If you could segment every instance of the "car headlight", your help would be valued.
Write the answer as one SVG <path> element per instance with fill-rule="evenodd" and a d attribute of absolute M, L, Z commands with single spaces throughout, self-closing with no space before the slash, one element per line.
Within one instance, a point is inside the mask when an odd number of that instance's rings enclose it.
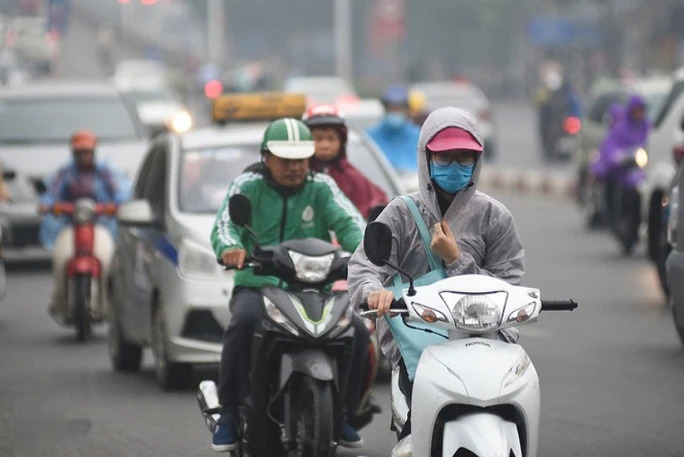
<path fill-rule="evenodd" d="M 75 222 L 80 224 L 88 222 L 94 220 L 96 214 L 95 207 L 95 202 L 91 200 L 86 199 L 77 201 L 73 214 L 73 218 Z"/>
<path fill-rule="evenodd" d="M 648 155 L 645 149 L 643 148 L 639 148 L 636 152 L 634 158 L 635 161 L 638 167 L 643 169 L 647 166 L 648 162 Z"/>
<path fill-rule="evenodd" d="M 476 332 L 482 332 L 491 331 L 499 327 L 502 318 L 502 314 L 508 295 L 506 292 L 498 292 L 474 295 L 469 295 L 452 292 L 441 292 L 441 297 L 450 308 L 457 328 L 467 331 Z"/>
<path fill-rule="evenodd" d="M 669 200 L 669 210 L 667 228 L 667 238 L 668 242 L 671 246 L 676 247 L 677 245 L 678 217 L 679 193 L 679 186 L 675 186 L 672 191 Z"/>
<path fill-rule="evenodd" d="M 445 315 L 439 311 L 427 306 L 412 302 L 411 305 L 414 310 L 421 318 L 423 320 L 428 323 L 433 323 L 439 321 L 445 322 L 449 322 L 448 321 Z"/>
<path fill-rule="evenodd" d="M 214 253 L 209 249 L 199 244 L 185 240 L 181 244 L 178 255 L 178 269 L 181 275 L 192 279 L 211 280 L 225 280 L 222 268 L 218 265 Z"/>
<path fill-rule="evenodd" d="M 192 128 L 193 124 L 193 120 L 191 115 L 187 111 L 183 110 L 179 111 L 172 116 L 168 124 L 171 130 L 177 133 L 182 134 L 188 132 Z"/>
<path fill-rule="evenodd" d="M 525 322 L 532 316 L 535 311 L 536 307 L 536 302 L 530 302 L 530 303 L 512 312 L 508 317 L 507 322 L 514 322 L 521 323 Z"/>
<path fill-rule="evenodd" d="M 523 353 L 519 359 L 511 368 L 505 376 L 503 384 L 505 388 L 520 378 L 527 371 L 531 364 L 531 361 L 529 357 L 526 353 Z"/>
<path fill-rule="evenodd" d="M 289 250 L 288 254 L 293 263 L 295 270 L 297 279 L 306 283 L 317 283 L 322 281 L 328 276 L 335 254 L 333 253 L 322 256 L 307 256 L 295 251 Z"/>
<path fill-rule="evenodd" d="M 268 297 L 264 296 L 263 299 L 264 303 L 264 307 L 266 311 L 268 317 L 275 323 L 284 328 L 297 337 L 299 335 L 299 331 L 297 329 L 290 321 L 276 306 Z"/>

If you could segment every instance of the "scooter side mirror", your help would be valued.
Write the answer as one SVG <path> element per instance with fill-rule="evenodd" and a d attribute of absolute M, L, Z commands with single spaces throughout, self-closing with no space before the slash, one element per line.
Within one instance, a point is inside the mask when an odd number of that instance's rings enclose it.
<path fill-rule="evenodd" d="M 15 179 L 16 177 L 16 172 L 12 170 L 3 170 L 2 173 L 2 177 L 5 181 L 9 181 Z"/>
<path fill-rule="evenodd" d="M 374 264 L 378 266 L 385 266 L 390 257 L 392 245 L 392 236 L 391 229 L 386 224 L 376 221 L 367 225 L 364 236 L 364 250 L 369 260 Z"/>
<path fill-rule="evenodd" d="M 387 205 L 378 205 L 373 207 L 369 210 L 369 211 L 367 219 L 367 222 L 370 223 L 376 220 L 377 218 L 382 212 L 386 206 Z"/>
<path fill-rule="evenodd" d="M 235 194 L 229 198 L 229 213 L 231 221 L 238 226 L 243 227 L 249 223 L 251 212 L 251 204 L 249 198 L 241 194 Z"/>

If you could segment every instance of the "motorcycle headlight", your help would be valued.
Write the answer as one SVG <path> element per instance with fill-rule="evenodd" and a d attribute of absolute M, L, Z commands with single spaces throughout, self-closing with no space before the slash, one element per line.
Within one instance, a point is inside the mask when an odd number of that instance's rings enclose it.
<path fill-rule="evenodd" d="M 295 251 L 289 250 L 288 254 L 293 263 L 295 270 L 297 279 L 306 283 L 317 283 L 322 281 L 328 276 L 335 254 L 333 253 L 322 256 L 307 256 Z"/>
<path fill-rule="evenodd" d="M 95 202 L 91 200 L 78 200 L 74 209 L 73 218 L 75 222 L 80 224 L 88 222 L 94 220 L 96 214 L 95 207 Z"/>
<path fill-rule="evenodd" d="M 196 243 L 186 240 L 181 243 L 178 255 L 178 269 L 181 275 L 191 279 L 212 280 L 225 280 L 222 268 L 218 265 L 214 253 L 209 249 Z"/>
<path fill-rule="evenodd" d="M 266 311 L 267 315 L 272 321 L 296 336 L 298 336 L 299 332 L 297 329 L 290 321 L 276 306 L 276 305 L 265 296 L 263 298 L 264 303 L 264 307 Z"/>
<path fill-rule="evenodd" d="M 180 134 L 186 133 L 192 128 L 193 122 L 192 116 L 186 110 L 182 110 L 177 112 L 169 119 L 168 124 L 169 128 L 174 132 Z"/>
<path fill-rule="evenodd" d="M 414 310 L 421 318 L 423 320 L 428 323 L 433 323 L 439 321 L 445 322 L 449 322 L 448 321 L 445 315 L 439 311 L 427 306 L 412 302 L 411 305 Z"/>
<path fill-rule="evenodd" d="M 636 152 L 634 158 L 635 161 L 638 167 L 643 169 L 647 166 L 648 162 L 648 155 L 645 149 L 643 148 L 639 148 Z"/>
<path fill-rule="evenodd" d="M 441 297 L 450 308 L 455 322 L 456 327 L 462 330 L 473 332 L 485 332 L 494 330 L 500 326 L 503 311 L 508 295 L 506 292 L 498 292 L 483 294 L 469 295 L 452 292 L 441 292 Z"/>
<path fill-rule="evenodd" d="M 679 193 L 679 185 L 672 190 L 669 200 L 669 210 L 667 228 L 667 238 L 668 242 L 671 246 L 676 247 L 677 245 L 678 217 Z"/>
<path fill-rule="evenodd" d="M 506 387 L 513 383 L 517 380 L 527 371 L 531 364 L 531 361 L 529 357 L 525 352 L 519 359 L 511 368 L 505 376 L 503 385 Z"/>

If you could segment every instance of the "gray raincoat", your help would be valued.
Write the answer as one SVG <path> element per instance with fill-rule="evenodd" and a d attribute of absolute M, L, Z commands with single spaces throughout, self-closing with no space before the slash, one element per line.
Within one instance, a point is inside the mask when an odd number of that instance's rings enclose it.
<path fill-rule="evenodd" d="M 475 165 L 471 185 L 458 193 L 446 211 L 445 218 L 458 243 L 460 254 L 458 259 L 445 267 L 449 276 L 464 274 L 482 274 L 497 277 L 512 284 L 520 284 L 524 271 L 524 253 L 512 215 L 503 204 L 476 189 L 482 165 L 480 156 Z M 426 144 L 442 129 L 452 126 L 468 130 L 481 145 L 484 139 L 474 117 L 465 111 L 455 108 L 442 108 L 431 113 L 422 127 L 418 148 L 419 191 L 410 195 L 416 203 L 428 228 L 443 219 L 429 171 Z M 395 197 L 377 219 L 390 227 L 393 235 L 393 242 L 390 262 L 397 265 L 415 278 L 426 274 L 430 269 L 424 246 L 415 222 L 404 201 Z M 381 290 L 397 272 L 389 267 L 377 267 L 369 261 L 361 244 L 351 258 L 348 269 L 348 285 L 352 302 L 357 308 L 370 292 Z M 379 319 L 378 326 L 381 348 L 394 367 L 399 361 L 401 356 L 385 319 Z M 507 341 L 516 342 L 518 335 L 517 329 L 510 329 L 502 335 Z"/>

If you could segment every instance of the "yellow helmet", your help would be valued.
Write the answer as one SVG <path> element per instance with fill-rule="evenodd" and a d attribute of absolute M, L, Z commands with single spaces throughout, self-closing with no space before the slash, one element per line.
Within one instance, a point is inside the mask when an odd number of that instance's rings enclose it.
<path fill-rule="evenodd" d="M 410 116 L 416 116 L 424 112 L 427 106 L 427 100 L 425 95 L 422 91 L 416 90 L 411 90 L 408 95 L 408 107 Z"/>

